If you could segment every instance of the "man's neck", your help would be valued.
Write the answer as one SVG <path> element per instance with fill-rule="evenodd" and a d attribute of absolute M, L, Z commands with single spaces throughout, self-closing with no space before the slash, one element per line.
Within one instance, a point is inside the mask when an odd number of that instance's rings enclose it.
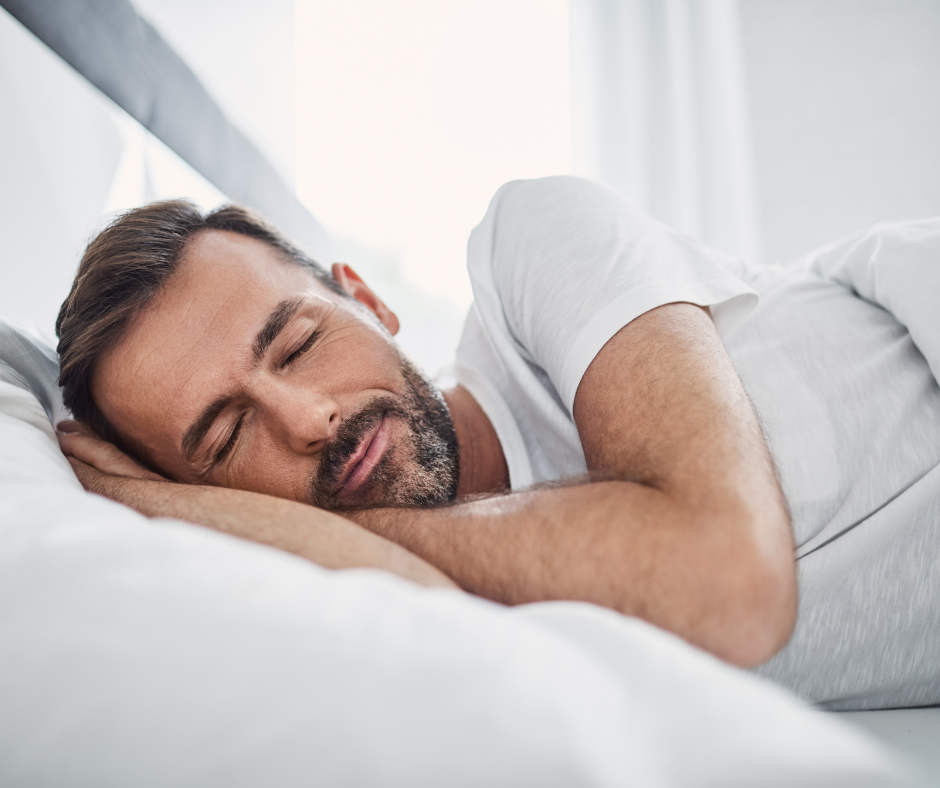
<path fill-rule="evenodd" d="M 504 453 L 493 425 L 480 406 L 467 390 L 459 385 L 442 392 L 452 416 L 460 451 L 460 474 L 457 497 L 509 490 L 509 473 Z"/>

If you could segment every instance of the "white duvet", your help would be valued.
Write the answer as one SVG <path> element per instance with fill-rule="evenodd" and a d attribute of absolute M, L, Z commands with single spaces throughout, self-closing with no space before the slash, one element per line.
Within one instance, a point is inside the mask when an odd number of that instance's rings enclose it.
<path fill-rule="evenodd" d="M 84 493 L 58 450 L 43 408 L 26 390 L 0 382 L 0 784 L 14 786 L 556 786 L 881 786 L 904 782 L 904 768 L 876 743 L 749 674 L 731 668 L 648 624 L 582 603 L 549 603 L 509 609 L 452 591 L 423 589 L 376 570 L 328 571 L 284 553 L 182 523 L 144 518 L 117 504 Z"/>

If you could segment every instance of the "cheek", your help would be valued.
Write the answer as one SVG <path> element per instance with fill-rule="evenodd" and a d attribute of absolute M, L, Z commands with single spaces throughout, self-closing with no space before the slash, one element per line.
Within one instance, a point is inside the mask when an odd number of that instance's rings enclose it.
<path fill-rule="evenodd" d="M 398 352 L 392 341 L 375 330 L 361 324 L 336 330 L 322 345 L 306 371 L 313 383 L 331 387 L 335 393 L 354 393 L 370 389 L 389 390 L 400 394 L 402 379 Z"/>
<path fill-rule="evenodd" d="M 268 435 L 261 435 L 245 445 L 244 449 L 231 463 L 221 486 L 269 495 L 292 500 L 306 501 L 309 496 L 309 482 L 315 470 L 316 458 L 298 456 L 275 443 Z"/>

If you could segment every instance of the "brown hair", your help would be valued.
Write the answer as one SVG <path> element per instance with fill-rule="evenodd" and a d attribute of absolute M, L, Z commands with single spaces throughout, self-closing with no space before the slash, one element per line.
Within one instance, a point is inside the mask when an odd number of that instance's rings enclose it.
<path fill-rule="evenodd" d="M 285 260 L 302 266 L 334 293 L 347 295 L 326 269 L 287 240 L 278 230 L 245 208 L 229 205 L 204 214 L 193 204 L 184 200 L 169 200 L 148 205 L 120 215 L 90 242 L 83 255 L 70 292 L 60 310 L 56 324 L 60 362 L 59 382 L 65 403 L 75 418 L 85 423 L 98 434 L 153 470 L 157 470 L 149 449 L 116 430 L 94 401 L 91 389 L 92 376 L 99 361 L 122 340 L 135 316 L 156 296 L 177 269 L 187 244 L 198 233 L 208 230 L 230 231 L 261 240 L 279 252 Z"/>

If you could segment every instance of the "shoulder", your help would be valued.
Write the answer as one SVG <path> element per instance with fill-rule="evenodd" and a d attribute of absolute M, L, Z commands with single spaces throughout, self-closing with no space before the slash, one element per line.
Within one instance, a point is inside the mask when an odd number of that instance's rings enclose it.
<path fill-rule="evenodd" d="M 597 256 L 605 256 L 649 231 L 652 224 L 651 220 L 614 191 L 602 185 L 580 177 L 564 175 L 530 180 L 517 180 L 504 184 L 495 194 L 483 219 L 471 234 L 468 245 L 468 265 L 471 275 L 494 275 L 503 287 L 519 276 L 527 277 L 538 271 L 552 270 L 556 265 L 568 265 L 574 259 L 585 261 Z"/>
<path fill-rule="evenodd" d="M 577 176 L 559 175 L 536 179 L 511 181 L 501 186 L 492 199 L 484 221 L 490 220 L 501 225 L 543 225 L 548 221 L 578 217 L 593 216 L 610 211 L 622 212 L 631 208 L 628 202 L 616 192 L 603 185 Z"/>

